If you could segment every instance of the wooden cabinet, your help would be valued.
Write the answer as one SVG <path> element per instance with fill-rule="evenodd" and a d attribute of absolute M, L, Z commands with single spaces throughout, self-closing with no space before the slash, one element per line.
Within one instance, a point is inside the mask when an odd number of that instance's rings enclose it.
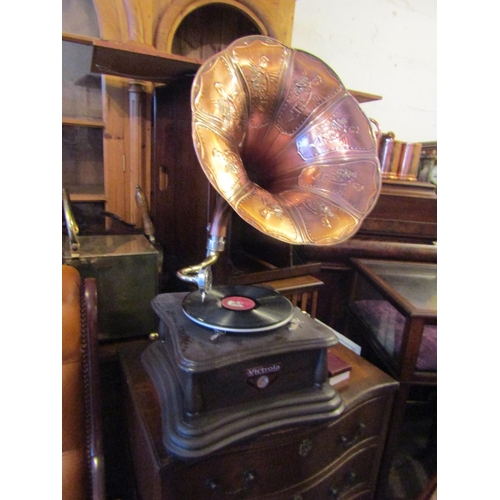
<path fill-rule="evenodd" d="M 385 260 L 361 259 L 352 259 L 356 272 L 350 297 L 350 303 L 346 315 L 345 335 L 362 347 L 363 356 L 394 377 L 400 384 L 395 400 L 383 469 L 389 471 L 390 461 L 396 449 L 411 387 L 426 388 L 437 388 L 437 265 L 433 263 L 416 263 Z"/>
<path fill-rule="evenodd" d="M 393 399 L 397 384 L 394 380 L 340 344 L 332 348 L 340 355 L 349 361 L 353 367 L 350 378 L 336 386 L 347 407 L 340 417 L 320 424 L 311 424 L 272 431 L 233 445 L 200 459 L 192 460 L 181 460 L 168 455 L 162 443 L 160 406 L 154 388 L 143 368 L 139 356 L 147 344 L 139 343 L 121 349 L 120 357 L 124 375 L 129 436 L 139 496 L 143 500 L 201 498 L 205 499 L 236 498 L 285 500 L 328 499 L 369 499 L 374 497 Z"/>
<path fill-rule="evenodd" d="M 436 189 L 433 184 L 413 181 L 384 180 L 378 202 L 361 227 L 357 235 L 358 238 L 368 238 L 374 240 L 426 244 L 431 244 L 437 240 L 437 198 Z"/>
<path fill-rule="evenodd" d="M 353 273 L 350 258 L 361 258 L 437 263 L 437 196 L 434 185 L 428 183 L 395 181 L 384 181 L 378 202 L 355 236 L 349 240 L 333 247 L 307 246 L 298 248 L 299 261 L 303 263 L 320 263 L 321 271 L 313 275 L 324 283 L 318 302 L 317 318 L 343 333 L 345 316 Z M 250 236 L 252 241 L 256 240 L 255 234 Z M 249 234 L 245 241 L 250 240 Z"/>

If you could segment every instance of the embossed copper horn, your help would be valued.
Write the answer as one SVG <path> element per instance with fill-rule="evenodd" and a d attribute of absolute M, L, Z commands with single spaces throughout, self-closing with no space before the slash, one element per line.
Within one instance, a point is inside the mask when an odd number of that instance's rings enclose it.
<path fill-rule="evenodd" d="M 355 234 L 364 219 L 374 206 L 380 191 L 381 179 L 375 138 L 369 120 L 334 72 L 318 58 L 304 51 L 292 49 L 273 39 L 263 36 L 248 36 L 235 41 L 223 51 L 206 61 L 198 71 L 193 84 L 191 97 L 193 141 L 200 164 L 214 188 L 244 220 L 265 234 L 291 244 L 332 245 L 344 241 Z M 218 251 L 210 250 L 219 247 L 226 229 L 212 225 L 208 248 L 207 259 Z M 183 280 L 201 264 L 178 274 Z M 217 213 L 214 219 L 226 222 L 228 218 Z"/>

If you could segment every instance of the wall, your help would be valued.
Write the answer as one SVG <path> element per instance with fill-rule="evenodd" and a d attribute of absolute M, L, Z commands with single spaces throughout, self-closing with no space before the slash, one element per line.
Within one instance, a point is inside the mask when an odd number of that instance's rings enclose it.
<path fill-rule="evenodd" d="M 325 61 L 339 76 L 347 88 L 380 95 L 384 98 L 380 101 L 363 104 L 362 108 L 368 116 L 377 120 L 384 132 L 393 131 L 398 139 L 408 142 L 436 141 L 437 134 L 437 0 L 358 0 L 349 2 L 345 0 L 296 0 L 292 41 L 292 46 L 312 53 Z"/>

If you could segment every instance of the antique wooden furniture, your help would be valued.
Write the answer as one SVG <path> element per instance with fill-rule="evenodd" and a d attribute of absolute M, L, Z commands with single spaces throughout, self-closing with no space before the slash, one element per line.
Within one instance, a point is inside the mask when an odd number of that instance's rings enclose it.
<path fill-rule="evenodd" d="M 87 279 L 82 282 L 80 275 L 75 268 L 63 264 L 62 269 L 62 496 L 63 500 L 105 499 L 104 470 L 104 461 L 99 397 L 97 347 L 97 317 L 96 284 L 94 279 Z"/>
<path fill-rule="evenodd" d="M 375 207 L 365 220 L 357 234 L 349 240 L 332 247 L 312 246 L 289 246 L 267 237 L 239 219 L 233 217 L 231 247 L 232 257 L 235 261 L 241 250 L 278 268 L 292 270 L 301 266 L 308 266 L 314 263 L 316 268 L 307 272 L 324 283 L 318 298 L 317 311 L 318 318 L 342 333 L 351 284 L 352 270 L 351 258 L 386 259 L 390 260 L 437 263 L 437 196 L 434 185 L 427 183 L 395 181 L 383 181 L 381 193 Z M 234 280 L 235 284 L 239 278 L 235 276 Z"/>
<path fill-rule="evenodd" d="M 317 306 L 320 288 L 325 284 L 311 275 L 300 275 L 300 276 L 281 279 L 260 283 L 260 286 L 269 286 L 289 299 L 293 305 L 298 307 L 302 310 L 308 312 L 312 318 L 316 317 Z"/>
<path fill-rule="evenodd" d="M 210 499 L 226 498 L 281 499 L 369 499 L 374 497 L 380 461 L 382 457 L 394 393 L 398 385 L 394 380 L 340 344 L 332 348 L 353 366 L 350 379 L 339 384 L 337 388 L 347 408 L 340 418 L 319 424 L 290 427 L 262 434 L 254 438 L 232 445 L 202 459 L 190 460 L 175 459 L 165 451 L 163 444 L 160 408 L 155 390 L 140 361 L 140 355 L 148 343 L 133 343 L 119 350 L 124 377 L 129 437 L 139 495 L 142 500 L 199 498 Z"/>
<path fill-rule="evenodd" d="M 362 346 L 363 356 L 369 359 L 401 383 L 396 397 L 388 442 L 387 461 L 396 445 L 411 386 L 437 386 L 437 265 L 432 263 L 420 263 L 363 259 L 351 259 L 355 269 L 355 273 L 346 320 L 344 334 Z"/>

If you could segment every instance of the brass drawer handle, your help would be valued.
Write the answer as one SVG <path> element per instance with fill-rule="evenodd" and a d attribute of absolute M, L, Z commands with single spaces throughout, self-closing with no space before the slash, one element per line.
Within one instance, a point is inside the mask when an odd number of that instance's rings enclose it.
<path fill-rule="evenodd" d="M 225 495 L 230 496 L 238 495 L 251 489 L 255 481 L 256 476 L 255 471 L 251 470 L 247 470 L 243 472 L 242 482 L 242 486 L 234 490 L 223 490 L 221 484 L 217 480 L 212 478 L 208 479 L 205 483 L 206 488 L 212 491 L 218 491 L 221 495 Z"/>
<path fill-rule="evenodd" d="M 341 435 L 339 436 L 339 440 L 344 448 L 347 449 L 353 446 L 358 442 L 359 442 L 363 434 L 363 432 L 366 427 L 361 421 L 358 425 L 356 430 L 354 434 L 351 438 L 345 437 L 347 436 Z"/>
<path fill-rule="evenodd" d="M 304 457 L 309 453 L 312 448 L 312 441 L 309 439 L 305 439 L 300 443 L 299 448 L 299 455 L 303 457 Z"/>
<path fill-rule="evenodd" d="M 349 490 L 356 483 L 357 477 L 356 473 L 354 471 L 350 471 L 344 479 L 345 484 L 340 487 L 332 485 L 330 486 L 328 491 L 330 500 L 336 500 Z"/>

